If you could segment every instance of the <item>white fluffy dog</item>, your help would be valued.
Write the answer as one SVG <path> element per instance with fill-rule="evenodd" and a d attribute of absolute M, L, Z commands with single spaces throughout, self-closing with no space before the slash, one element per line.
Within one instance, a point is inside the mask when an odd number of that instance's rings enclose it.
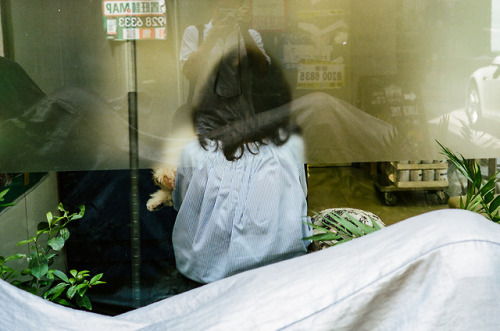
<path fill-rule="evenodd" d="M 173 206 L 172 196 L 172 192 L 175 186 L 175 181 L 177 170 L 178 162 L 181 153 L 186 143 L 197 140 L 191 121 L 191 117 L 189 113 L 184 114 L 180 114 L 179 118 L 175 119 L 175 125 L 172 125 L 169 135 L 165 140 L 164 144 L 157 156 L 159 161 L 156 166 L 153 176 L 154 183 L 161 189 L 153 193 L 147 203 L 147 210 L 154 211 L 166 206 Z"/>
<path fill-rule="evenodd" d="M 160 168 L 154 171 L 153 177 L 154 183 L 160 187 L 160 189 L 153 193 L 147 203 L 147 210 L 152 211 L 158 210 L 164 206 L 173 206 L 172 196 L 172 192 L 175 186 L 176 169 L 168 167 L 163 167 L 165 168 Z"/>

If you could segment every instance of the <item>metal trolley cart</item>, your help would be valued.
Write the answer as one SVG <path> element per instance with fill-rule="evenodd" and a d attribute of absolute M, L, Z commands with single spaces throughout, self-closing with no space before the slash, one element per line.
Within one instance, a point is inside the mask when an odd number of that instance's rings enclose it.
<path fill-rule="evenodd" d="M 375 182 L 375 187 L 382 195 L 387 206 L 393 206 L 397 204 L 397 197 L 393 192 L 402 191 L 421 190 L 426 191 L 435 192 L 437 196 L 438 202 L 443 204 L 447 203 L 449 196 L 445 191 L 448 186 L 447 171 L 448 165 L 446 160 L 436 160 L 432 161 L 419 161 L 420 163 L 409 163 L 408 161 L 386 162 L 378 163 L 377 176 Z"/>

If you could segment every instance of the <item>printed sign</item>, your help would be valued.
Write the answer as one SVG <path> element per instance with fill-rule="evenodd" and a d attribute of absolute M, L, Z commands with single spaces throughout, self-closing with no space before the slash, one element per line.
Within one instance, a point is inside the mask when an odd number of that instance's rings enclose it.
<path fill-rule="evenodd" d="M 345 83 L 344 64 L 318 63 L 300 63 L 298 67 L 297 85 L 297 89 L 332 89 L 344 87 Z"/>
<path fill-rule="evenodd" d="M 304 3 L 291 13 L 294 18 L 290 20 L 290 27 L 284 37 L 282 64 L 283 69 L 297 72 L 297 89 L 338 89 L 346 86 L 345 73 L 345 60 L 349 55 L 349 48 L 348 44 L 349 30 L 344 10 L 327 8 L 315 9 L 304 9 Z"/>
<path fill-rule="evenodd" d="M 104 27 L 106 31 L 108 39 L 120 40 L 165 39 L 166 35 L 166 23 L 167 25 L 165 0 L 103 0 L 103 9 Z"/>

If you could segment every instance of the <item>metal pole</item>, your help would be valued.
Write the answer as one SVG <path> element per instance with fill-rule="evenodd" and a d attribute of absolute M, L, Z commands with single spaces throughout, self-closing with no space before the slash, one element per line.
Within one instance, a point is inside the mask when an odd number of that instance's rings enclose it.
<path fill-rule="evenodd" d="M 139 166 L 138 143 L 138 117 L 137 82 L 136 55 L 136 40 L 128 42 L 131 47 L 130 52 L 131 56 L 130 60 L 132 68 L 130 75 L 130 89 L 128 93 L 129 123 L 129 149 L 130 171 L 130 201 L 131 223 L 131 245 L 132 279 L 132 302 L 134 307 L 140 307 L 141 303 L 141 254 L 140 231 L 139 202 Z"/>
<path fill-rule="evenodd" d="M 4 58 L 5 57 L 15 62 L 15 55 L 13 41 L 14 43 L 13 34 L 12 24 L 11 5 L 10 0 L 0 0 L 0 14 L 1 28 L 3 47 Z"/>

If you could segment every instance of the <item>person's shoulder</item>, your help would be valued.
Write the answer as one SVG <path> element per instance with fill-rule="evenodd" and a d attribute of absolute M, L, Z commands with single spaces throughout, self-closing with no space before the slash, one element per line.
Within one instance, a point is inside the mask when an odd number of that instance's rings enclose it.
<path fill-rule="evenodd" d="M 185 28 L 184 33 L 193 33 L 197 32 L 198 29 L 196 25 L 190 25 Z"/>
<path fill-rule="evenodd" d="M 296 162 L 303 163 L 304 153 L 304 142 L 302 136 L 299 134 L 291 134 L 285 144 L 281 145 L 278 149 L 285 155 L 292 158 Z"/>
<path fill-rule="evenodd" d="M 257 30 L 253 29 L 250 29 L 248 30 L 251 36 L 258 36 L 260 37 L 261 35 Z"/>

